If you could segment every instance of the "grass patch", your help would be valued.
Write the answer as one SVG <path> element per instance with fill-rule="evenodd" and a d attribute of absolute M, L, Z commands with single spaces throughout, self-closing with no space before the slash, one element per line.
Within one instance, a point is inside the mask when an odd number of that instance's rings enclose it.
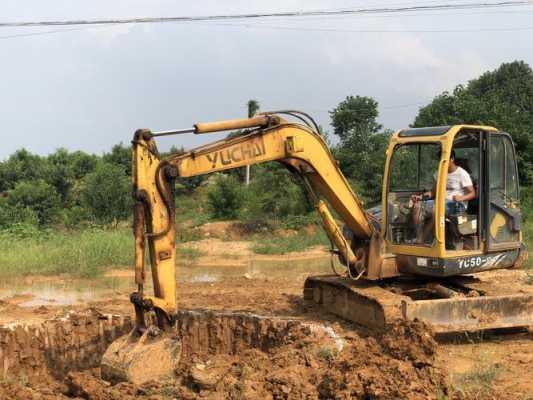
<path fill-rule="evenodd" d="M 293 252 L 303 251 L 311 247 L 319 245 L 327 245 L 329 242 L 325 233 L 321 229 L 317 229 L 317 231 L 313 233 L 309 233 L 304 230 L 299 230 L 296 235 L 285 237 L 278 237 L 271 235 L 266 236 L 260 235 L 254 237 L 254 242 L 252 249 L 255 253 L 272 255 L 277 254 L 283 254 Z"/>
<path fill-rule="evenodd" d="M 41 231 L 37 230 L 30 235 L 16 235 L 11 232 L 0 232 L 0 277 L 5 277 L 25 275 L 50 275 L 67 274 L 78 277 L 90 278 L 98 275 L 114 267 L 132 266 L 134 261 L 133 237 L 130 228 L 109 229 L 91 229 L 80 231 Z M 193 248 L 177 246 L 175 251 L 178 259 L 193 261 L 203 255 L 202 251 Z"/>
<path fill-rule="evenodd" d="M 180 258 L 185 258 L 191 261 L 193 261 L 204 255 L 204 252 L 194 248 L 184 247 L 177 247 L 176 250 L 176 255 L 178 263 Z"/>
<path fill-rule="evenodd" d="M 329 347 L 321 347 L 317 352 L 316 354 L 318 358 L 324 359 L 326 361 L 330 362 L 334 360 L 337 354 L 336 350 L 333 349 Z"/>
<path fill-rule="evenodd" d="M 38 231 L 30 237 L 20 237 L 12 234 L 0 233 L 0 276 L 31 275 L 44 275 L 69 274 L 82 277 L 92 277 L 102 272 L 107 267 L 133 265 L 133 242 L 131 230 L 102 230 L 98 229 L 75 232 L 60 232 L 54 231 L 42 232 Z"/>
<path fill-rule="evenodd" d="M 184 243 L 202 240 L 204 237 L 203 233 L 198 229 L 192 228 L 183 228 L 178 226 L 177 229 L 176 243 Z"/>
<path fill-rule="evenodd" d="M 494 381 L 502 371 L 502 366 L 498 364 L 487 363 L 486 361 L 480 360 L 472 370 L 465 373 L 452 376 L 453 386 L 453 390 L 457 392 L 464 397 L 483 398 L 491 393 Z"/>
<path fill-rule="evenodd" d="M 183 194 L 176 196 L 175 204 L 176 206 L 176 223 L 191 222 L 193 226 L 199 226 L 205 223 L 209 222 L 210 218 L 206 199 L 205 188 L 198 188 L 195 192 L 188 194 Z"/>

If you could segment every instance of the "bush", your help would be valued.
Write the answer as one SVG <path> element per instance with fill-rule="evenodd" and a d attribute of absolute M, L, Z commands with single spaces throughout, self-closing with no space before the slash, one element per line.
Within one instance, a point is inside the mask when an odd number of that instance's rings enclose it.
<path fill-rule="evenodd" d="M 6 200 L 7 204 L 11 210 L 7 212 L 13 213 L 13 222 L 20 222 L 28 218 L 33 212 L 39 225 L 45 225 L 49 224 L 55 220 L 58 214 L 61 203 L 60 198 L 55 188 L 41 179 L 33 181 L 21 181 L 16 183 L 15 187 L 7 192 Z"/>
<path fill-rule="evenodd" d="M 82 225 L 88 225 L 84 223 L 90 219 L 90 217 L 87 210 L 80 206 L 76 205 L 69 208 L 63 209 L 60 215 L 61 222 L 65 227 L 70 228 L 78 228 Z"/>
<path fill-rule="evenodd" d="M 21 224 L 36 226 L 40 223 L 39 222 L 37 215 L 34 211 L 29 208 L 24 208 L 20 207 L 12 206 L 7 203 L 6 199 L 0 199 L 0 228 L 5 229 L 10 228 L 14 224 Z"/>
<path fill-rule="evenodd" d="M 96 167 L 95 171 L 87 175 L 83 181 L 83 185 L 80 189 L 80 198 L 81 204 L 96 222 L 103 224 L 117 222 L 126 218 L 130 215 L 132 202 L 131 194 L 131 185 L 130 180 L 124 170 L 123 166 L 102 162 Z"/>
<path fill-rule="evenodd" d="M 309 213 L 313 209 L 306 196 L 302 187 L 298 184 L 294 182 L 289 172 L 282 166 L 278 164 L 272 163 L 267 165 L 254 168 L 254 173 L 252 181 L 250 185 L 247 189 L 246 204 L 246 212 L 249 217 L 255 218 L 260 217 L 270 219 L 285 219 L 289 216 L 294 215 L 304 215 Z"/>
<path fill-rule="evenodd" d="M 124 173 L 131 176 L 132 154 L 132 150 L 131 146 L 127 146 L 122 143 L 113 146 L 110 153 L 105 153 L 102 158 L 103 161 L 108 164 L 112 164 L 116 166 L 120 166 Z"/>
<path fill-rule="evenodd" d="M 214 184 L 207 193 L 209 207 L 211 216 L 216 219 L 234 219 L 238 217 L 244 200 L 242 185 L 237 179 L 232 176 L 226 175 L 218 175 Z"/>

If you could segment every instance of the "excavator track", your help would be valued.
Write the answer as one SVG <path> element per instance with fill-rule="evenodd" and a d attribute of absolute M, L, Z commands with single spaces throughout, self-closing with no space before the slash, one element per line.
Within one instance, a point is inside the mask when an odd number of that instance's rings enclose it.
<path fill-rule="evenodd" d="M 487 283 L 475 280 L 469 286 L 459 280 L 433 281 L 424 281 L 422 286 L 419 281 L 397 280 L 379 284 L 366 281 L 355 281 L 334 275 L 308 277 L 304 286 L 304 299 L 317 303 L 326 311 L 352 322 L 374 329 L 383 329 L 389 324 L 397 320 L 421 320 L 429 324 L 436 333 L 445 333 L 494 329 L 517 328 L 533 326 L 533 290 L 529 293 L 511 293 L 502 289 L 503 294 L 498 294 L 497 284 L 493 282 Z M 449 298 L 423 298 L 421 288 L 426 288 L 426 293 L 435 293 L 439 296 Z M 462 289 L 458 291 L 448 288 L 450 287 Z"/>

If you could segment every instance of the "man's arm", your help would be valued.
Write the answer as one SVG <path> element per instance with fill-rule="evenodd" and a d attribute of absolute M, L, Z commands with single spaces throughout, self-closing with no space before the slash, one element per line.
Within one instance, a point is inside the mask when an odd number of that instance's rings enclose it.
<path fill-rule="evenodd" d="M 462 170 L 462 174 L 461 183 L 464 189 L 465 194 L 461 195 L 454 195 L 451 200 L 458 201 L 468 201 L 472 200 L 476 198 L 476 192 L 474 188 L 472 180 L 469 174 L 464 170 Z"/>
<path fill-rule="evenodd" d="M 435 182 L 432 190 L 424 192 L 420 195 L 412 195 L 411 198 L 412 200 L 417 201 L 425 199 L 430 199 L 434 198 L 434 194 L 436 190 L 436 182 Z"/>
<path fill-rule="evenodd" d="M 452 199 L 457 202 L 462 201 L 468 201 L 472 200 L 476 198 L 476 193 L 473 185 L 469 186 L 465 186 L 465 192 L 467 192 L 463 195 L 454 195 Z"/>

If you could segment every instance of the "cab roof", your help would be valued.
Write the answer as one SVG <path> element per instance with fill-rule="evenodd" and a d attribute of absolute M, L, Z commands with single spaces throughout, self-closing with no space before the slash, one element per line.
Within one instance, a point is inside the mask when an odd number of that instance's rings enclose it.
<path fill-rule="evenodd" d="M 449 132 L 452 128 L 456 128 L 456 132 L 462 129 L 468 129 L 484 131 L 497 131 L 494 127 L 477 125 L 448 125 L 446 126 L 427 127 L 417 128 L 409 128 L 398 131 L 397 135 L 402 138 L 414 137 L 429 136 L 440 136 L 445 134 Z"/>
<path fill-rule="evenodd" d="M 400 130 L 398 134 L 401 137 L 428 136 L 439 136 L 444 134 L 449 131 L 452 126 L 439 126 L 435 127 L 411 128 Z"/>

